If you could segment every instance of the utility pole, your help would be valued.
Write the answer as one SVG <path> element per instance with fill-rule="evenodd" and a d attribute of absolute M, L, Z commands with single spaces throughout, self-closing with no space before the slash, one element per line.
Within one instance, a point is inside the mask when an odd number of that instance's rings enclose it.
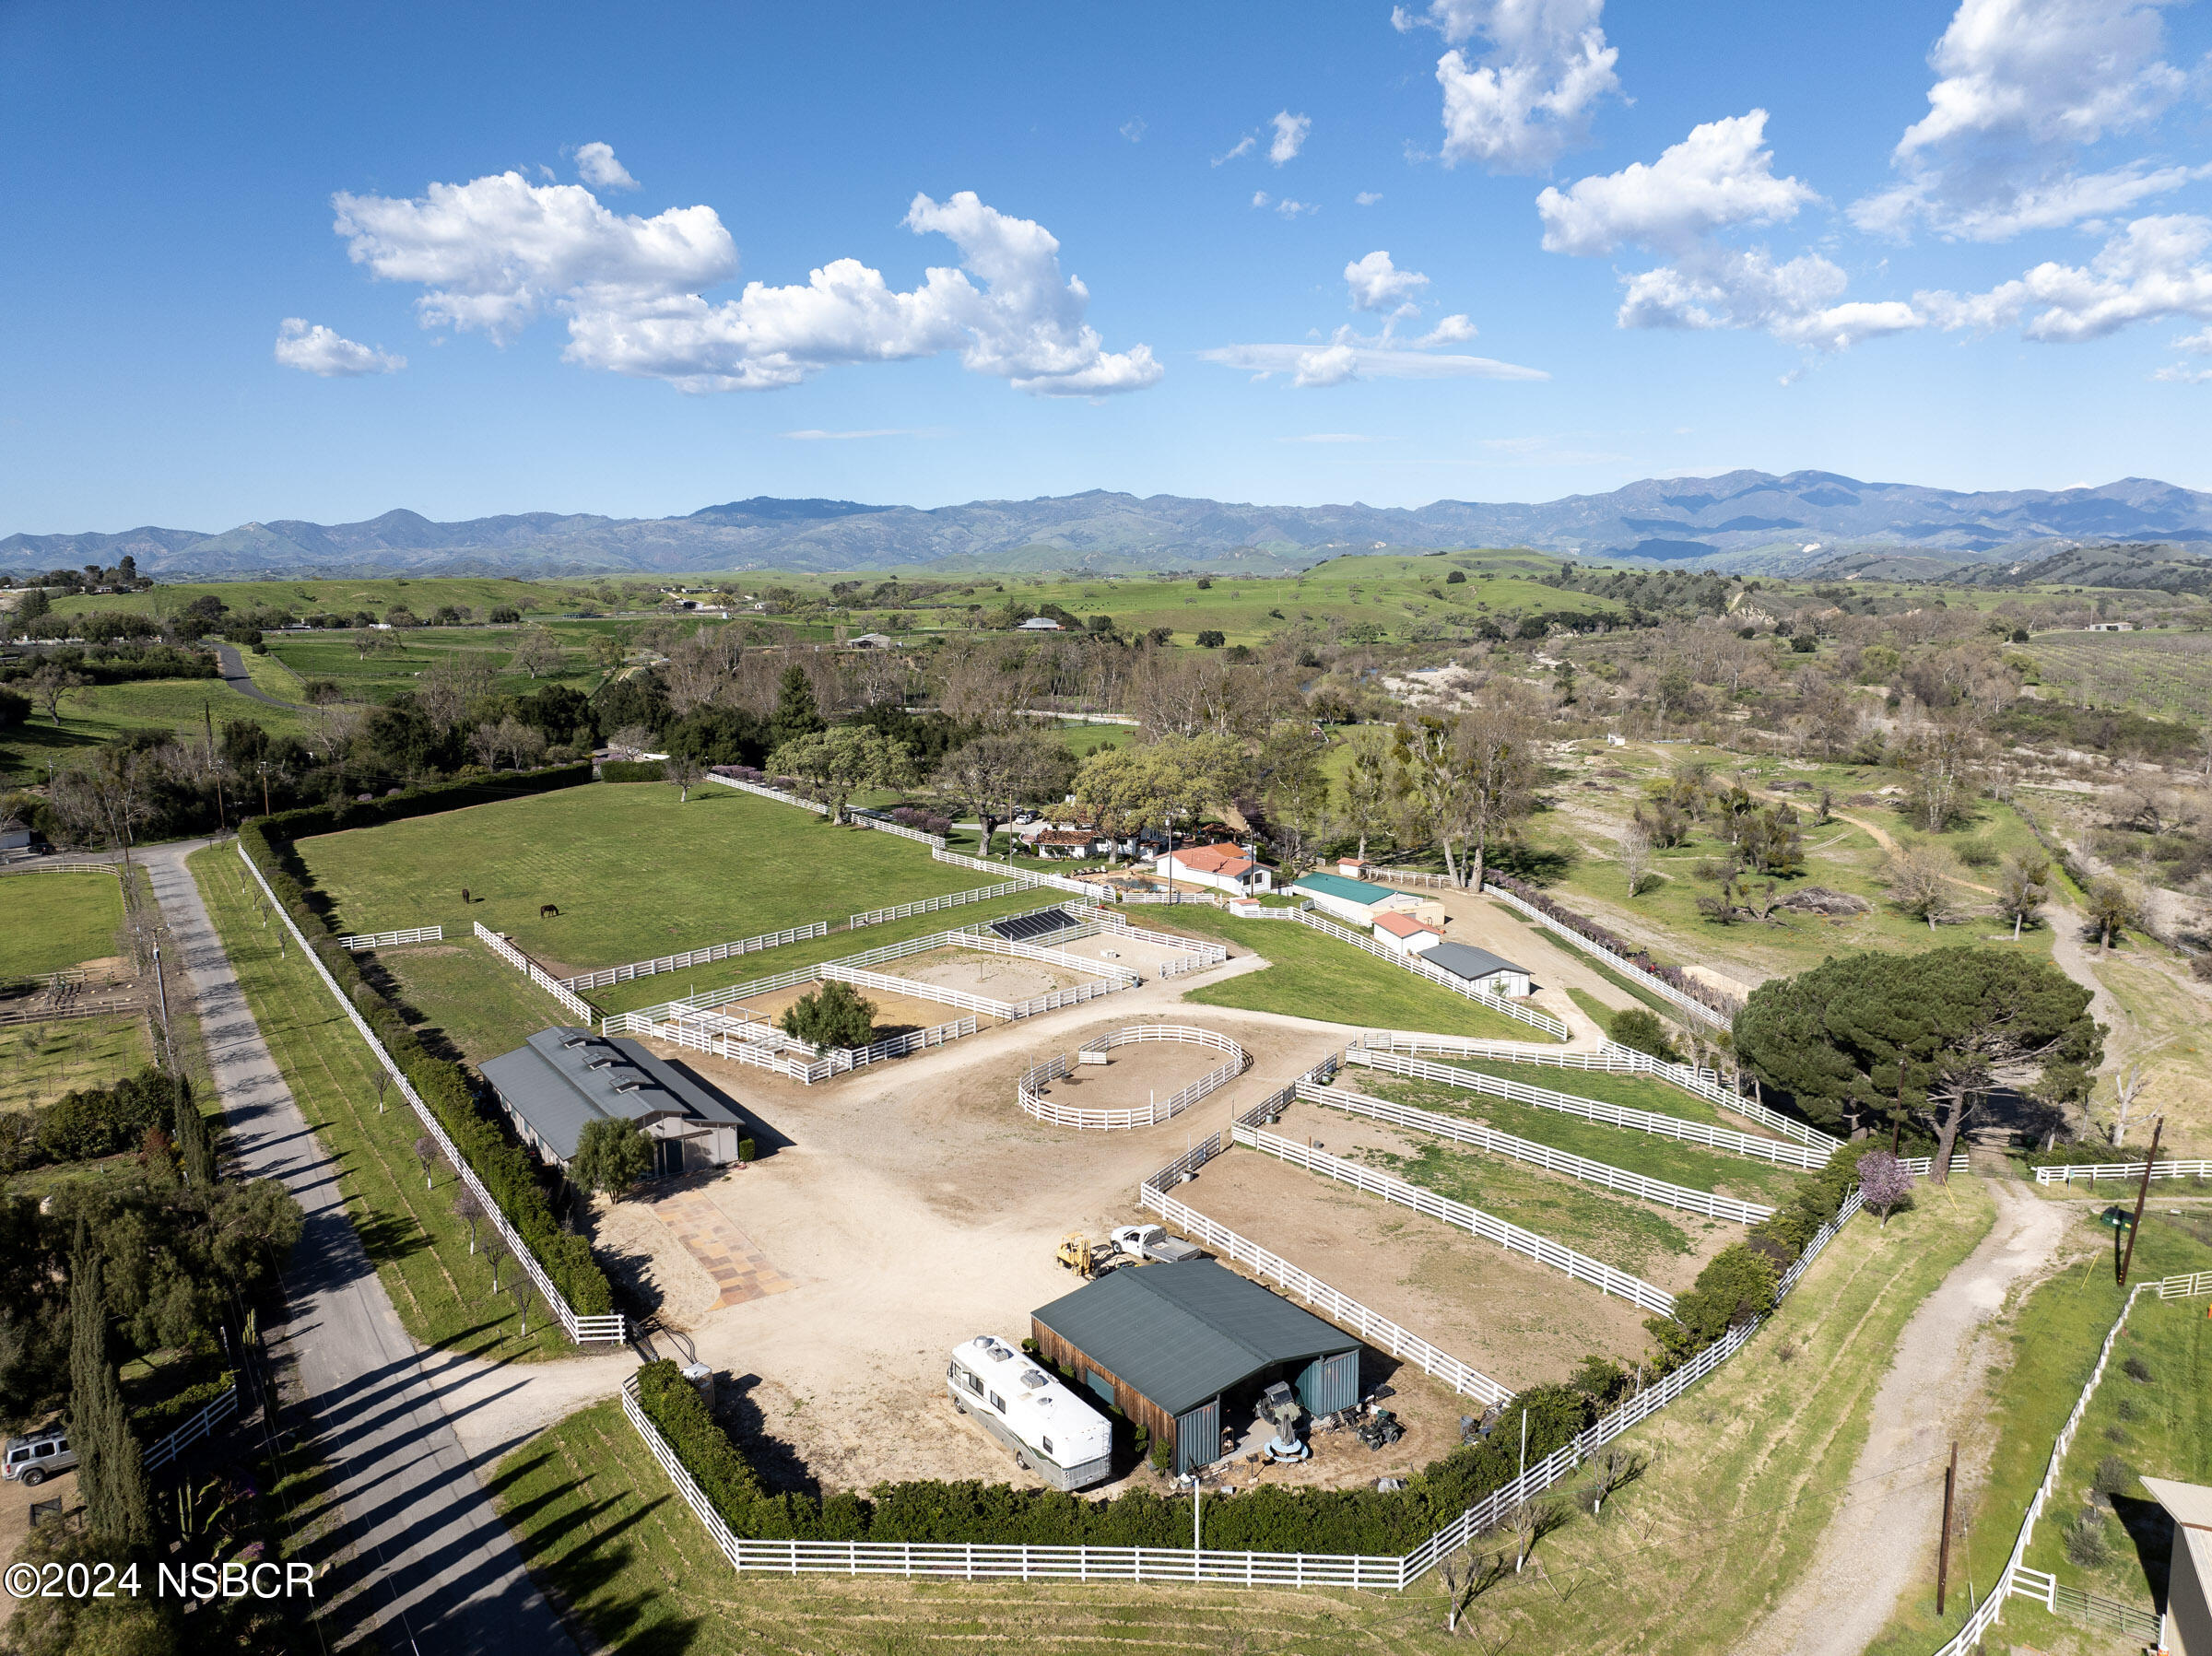
<path fill-rule="evenodd" d="M 161 964 L 160 944 L 158 935 L 153 942 L 152 952 L 160 1005 L 164 1048 L 173 1073 L 175 1066 L 175 1058 L 170 1032 L 170 1016 L 166 995 L 166 984 Z"/>
<path fill-rule="evenodd" d="M 2132 1222 L 2129 1227 L 2124 1250 L 2118 1269 L 2118 1286 L 2124 1289 L 2126 1286 L 2136 1236 L 2144 1212 L 2151 1176 L 2159 1152 L 2163 1119 L 2161 1115 L 2154 1120 L 2154 1136 L 2147 1153 Z"/>
<path fill-rule="evenodd" d="M 1939 1617 L 1943 1615 L 1947 1588 L 1947 1574 L 1953 1518 L 1958 1454 L 1958 1442 L 1953 1439 L 1945 1475 L 1942 1527 L 1939 1546 L 1936 1609 Z"/>
<path fill-rule="evenodd" d="M 263 761 L 258 765 L 265 795 L 265 816 L 271 815 L 269 801 L 266 761 Z"/>

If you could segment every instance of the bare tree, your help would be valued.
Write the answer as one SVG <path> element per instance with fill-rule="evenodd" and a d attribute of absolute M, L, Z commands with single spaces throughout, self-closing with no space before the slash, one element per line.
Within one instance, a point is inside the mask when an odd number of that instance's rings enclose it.
<path fill-rule="evenodd" d="M 1476 1551 L 1469 1544 L 1464 1543 L 1439 1559 L 1436 1567 L 1446 1590 L 1446 1634 L 1455 1636 L 1473 1599 L 1502 1572 L 1502 1556 Z"/>
<path fill-rule="evenodd" d="M 1338 784 L 1345 812 L 1345 826 L 1358 837 L 1357 858 L 1364 863 L 1371 836 L 1382 831 L 1390 821 L 1394 785 L 1391 766 L 1390 737 L 1382 728 L 1363 726 L 1348 739 L 1347 763 Z"/>
<path fill-rule="evenodd" d="M 701 627 L 688 638 L 678 640 L 670 651 L 668 662 L 663 672 L 671 707 L 679 718 L 724 699 L 733 689 L 742 652 L 739 628 L 724 626 Z"/>
<path fill-rule="evenodd" d="M 413 1151 L 425 1174 L 427 1190 L 434 1188 L 434 1172 L 440 1158 L 438 1146 L 428 1134 L 421 1134 L 414 1141 Z"/>
<path fill-rule="evenodd" d="M 495 1227 L 484 1239 L 483 1251 L 489 1263 L 492 1274 L 492 1290 L 496 1295 L 500 1290 L 500 1277 L 501 1265 L 508 1254 L 506 1243 Z"/>
<path fill-rule="evenodd" d="M 1595 1475 L 1592 1492 L 1592 1512 L 1594 1517 L 1601 1515 L 1603 1505 L 1607 1497 L 1641 1475 L 1647 1464 L 1645 1457 L 1616 1441 L 1607 1445 L 1604 1452 L 1593 1462 Z"/>
<path fill-rule="evenodd" d="M 493 675 L 484 652 L 471 650 L 453 652 L 447 658 L 426 670 L 416 683 L 417 706 L 442 731 L 460 723 L 491 691 Z"/>
<path fill-rule="evenodd" d="M 688 803 L 689 788 L 700 784 L 705 773 L 703 767 L 694 756 L 673 753 L 664 763 L 664 774 L 666 780 L 679 786 L 679 804 Z"/>
<path fill-rule="evenodd" d="M 470 1253 L 473 1257 L 477 1250 L 477 1226 L 484 1216 L 482 1207 L 471 1191 L 464 1184 L 456 1185 L 456 1192 L 453 1204 L 453 1215 L 468 1227 Z"/>
<path fill-rule="evenodd" d="M 1640 895 L 1649 869 L 1653 848 L 1650 834 L 1639 824 L 1632 822 L 1623 828 L 1617 840 L 1619 859 L 1629 897 L 1632 898 Z"/>
<path fill-rule="evenodd" d="M 535 1286 L 527 1274 L 518 1272 L 512 1286 L 512 1292 L 517 1304 L 521 1318 L 521 1332 L 525 1336 L 529 1333 L 528 1316 Z"/>
<path fill-rule="evenodd" d="M 2034 851 L 2007 858 L 2000 874 L 1997 889 L 1997 908 L 2000 915 L 2012 920 L 2014 942 L 2018 942 L 2025 921 L 2035 918 L 2048 895 L 2047 882 L 2050 870 L 2048 860 Z"/>
<path fill-rule="evenodd" d="M 634 759 L 641 754 L 651 750 L 653 736 L 651 731 L 641 725 L 629 725 L 614 732 L 608 738 L 608 748 L 611 757 Z"/>
<path fill-rule="evenodd" d="M 566 653 L 549 629 L 540 625 L 529 625 L 523 628 L 509 664 L 509 672 L 524 672 L 533 681 L 543 674 L 559 670 L 566 659 Z"/>
<path fill-rule="evenodd" d="M 1932 933 L 1937 925 L 1958 918 L 1945 860 L 1935 849 L 1924 846 L 1907 849 L 1890 857 L 1883 871 L 1893 899 L 1907 915 L 1924 920 Z"/>
<path fill-rule="evenodd" d="M 503 757 L 518 767 L 543 756 L 547 744 L 543 733 L 508 714 L 496 724 L 482 724 L 470 735 L 469 746 L 474 756 L 488 769 L 497 769 Z"/>
<path fill-rule="evenodd" d="M 57 705 L 64 695 L 89 685 L 90 681 L 82 675 L 49 664 L 41 666 L 24 682 L 24 687 L 57 728 L 61 722 Z"/>
<path fill-rule="evenodd" d="M 2139 1060 L 2128 1062 L 2113 1077 L 2116 1110 L 2112 1126 L 2111 1142 L 2116 1147 L 2122 1146 L 2136 1104 L 2148 1086 L 2144 1064 Z"/>

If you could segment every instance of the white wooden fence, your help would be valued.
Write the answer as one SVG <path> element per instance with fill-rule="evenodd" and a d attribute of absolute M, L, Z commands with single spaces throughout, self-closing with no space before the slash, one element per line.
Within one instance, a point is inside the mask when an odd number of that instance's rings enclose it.
<path fill-rule="evenodd" d="M 829 808 L 825 805 L 777 789 L 738 779 L 724 776 L 710 770 L 702 779 L 729 788 L 798 807 L 820 816 L 827 816 Z"/>
<path fill-rule="evenodd" d="M 688 951 L 579 974 L 558 981 L 569 990 L 580 992 L 719 961 L 828 934 L 828 922 L 817 922 L 801 926 Z"/>
<path fill-rule="evenodd" d="M 538 1262 L 394 1060 L 317 957 L 241 842 L 238 852 L 249 872 L 324 986 L 412 1109 L 459 1180 L 477 1202 L 485 1216 L 528 1274 L 572 1341 L 578 1344 L 627 1342 L 626 1321 L 620 1313 L 587 1316 L 578 1314 L 547 1274 Z"/>
<path fill-rule="evenodd" d="M 1749 1226 L 1772 1216 L 1776 1209 L 1641 1176 L 1590 1158 L 1575 1156 L 1468 1122 L 1400 1105 L 1333 1087 L 1303 1085 L 1297 1089 L 1300 1099 L 1525 1161 L 1557 1173 L 1647 1201 Z"/>
<path fill-rule="evenodd" d="M 933 848 L 932 855 L 935 860 L 988 874 L 994 874 L 1026 886 L 1048 887 L 1077 895 L 1094 902 L 1111 894 L 1107 888 L 1096 883 L 1088 883 L 991 862 L 952 851 L 940 844 Z"/>
<path fill-rule="evenodd" d="M 1561 1019 L 1518 1001 L 1486 992 L 1474 984 L 1426 961 L 1418 955 L 1391 948 L 1307 909 L 1271 909 L 1261 911 L 1266 918 L 1294 921 L 1342 941 L 1461 995 L 1507 1017 L 1539 1029 L 1559 1040 L 1567 1040 L 1572 1032 Z"/>
<path fill-rule="evenodd" d="M 1394 1053 L 1352 1047 L 1344 1052 L 1346 1062 L 1414 1078 L 1426 1080 L 1610 1125 L 1666 1137 L 1800 1170 L 1817 1170 L 1825 1166 L 1832 1151 L 1818 1151 L 1794 1144 L 1760 1138 L 1668 1115 L 1622 1107 Z"/>
<path fill-rule="evenodd" d="M 1571 928 L 1503 887 L 1486 884 L 1485 893 L 1501 900 L 1541 925 L 1572 941 L 1574 945 L 1600 957 L 1609 968 L 1714 1028 L 1725 1029 L 1731 1028 L 1731 1018 Z"/>
<path fill-rule="evenodd" d="M 2046 1585 L 2051 1580 L 2045 1573 L 2024 1568 L 2023 1559 L 2032 1541 L 2035 1525 L 2055 1487 L 2068 1450 L 2085 1416 L 2136 1299 L 2147 1292 L 2165 1298 L 2212 1291 L 2212 1272 L 2156 1282 L 2140 1282 L 2131 1289 L 2104 1340 L 2096 1365 L 2056 1438 L 2042 1479 L 2029 1504 L 2000 1584 L 1970 1615 L 1960 1630 L 1936 1650 L 1933 1656 L 1963 1656 L 1980 1647 L 1985 1633 L 2000 1618 L 2006 1600 L 2015 1592 L 2056 1608 Z"/>
<path fill-rule="evenodd" d="M 193 1415 L 144 1451 L 143 1469 L 149 1474 L 171 1462 L 192 1444 L 210 1435 L 219 1424 L 236 1415 L 241 1398 L 236 1374 L 231 1375 L 229 1386 Z"/>
<path fill-rule="evenodd" d="M 888 1038 L 863 1048 L 820 1049 L 782 1034 L 767 1025 L 745 1025 L 709 1014 L 658 1022 L 641 1014 L 617 1015 L 606 1020 L 605 1032 L 649 1038 L 732 1062 L 766 1069 L 808 1085 L 841 1074 L 973 1035 L 979 1027 L 974 1016 Z"/>
<path fill-rule="evenodd" d="M 1244 1265 L 1296 1295 L 1329 1321 L 1376 1349 L 1415 1365 L 1463 1395 L 1473 1396 L 1486 1404 L 1504 1403 L 1512 1395 L 1511 1390 L 1272 1252 L 1165 1193 L 1161 1187 L 1148 1181 L 1140 1192 L 1142 1204 L 1217 1254 Z"/>
<path fill-rule="evenodd" d="M 2033 1169 L 2038 1184 L 2069 1184 L 2078 1179 L 2093 1183 L 2104 1180 L 2138 1181 L 2143 1178 L 2145 1164 L 2140 1161 L 2130 1163 L 2089 1164 L 2041 1166 Z M 2151 1170 L 2151 1179 L 2201 1178 L 2212 1177 L 2212 1159 L 2160 1159 Z"/>
<path fill-rule="evenodd" d="M 1065 1053 L 1024 1072 L 1018 1083 L 1018 1101 L 1027 1114 L 1051 1124 L 1096 1131 L 1129 1130 L 1167 1121 L 1241 1075 L 1252 1061 L 1242 1048 L 1226 1037 L 1198 1027 L 1161 1024 L 1144 1024 L 1123 1028 L 1085 1043 L 1086 1050 L 1109 1050 L 1122 1045 L 1152 1041 L 1176 1041 L 1195 1044 L 1230 1054 L 1230 1060 L 1165 1099 L 1155 1098 L 1147 1106 L 1117 1110 L 1088 1110 L 1057 1103 L 1042 1096 L 1042 1086 L 1072 1071 Z"/>
<path fill-rule="evenodd" d="M 897 921 L 948 908 L 1002 898 L 1025 889 L 1021 882 L 1009 880 L 994 886 L 985 887 L 853 914 L 847 924 L 853 929 Z"/>
<path fill-rule="evenodd" d="M 1633 1275 L 1468 1204 L 1453 1201 L 1347 1159 L 1321 1152 L 1264 1129 L 1232 1127 L 1232 1141 L 1440 1220 L 1598 1288 L 1604 1293 L 1623 1298 L 1647 1310 L 1672 1316 L 1675 1296 Z"/>
<path fill-rule="evenodd" d="M 343 936 L 336 940 L 339 946 L 352 952 L 361 952 L 385 946 L 393 946 L 428 941 L 442 941 L 442 924 L 429 927 Z"/>
<path fill-rule="evenodd" d="M 1095 903 L 1062 904 L 1065 910 L 1095 923 L 1102 932 L 1160 947 L 1185 951 L 1161 962 L 1154 974 L 1162 979 L 1205 969 L 1223 963 L 1230 957 L 1228 947 L 1220 943 L 1139 928 L 1112 910 Z"/>
<path fill-rule="evenodd" d="M 1361 878 L 1373 882 L 1426 888 L 1462 889 L 1446 875 L 1419 871 L 1368 865 Z"/>
<path fill-rule="evenodd" d="M 475 936 L 499 957 L 523 973 L 559 1002 L 565 1011 L 588 1029 L 594 1016 L 593 1008 L 561 981 L 553 977 L 503 935 L 490 931 L 480 922 L 473 922 Z"/>

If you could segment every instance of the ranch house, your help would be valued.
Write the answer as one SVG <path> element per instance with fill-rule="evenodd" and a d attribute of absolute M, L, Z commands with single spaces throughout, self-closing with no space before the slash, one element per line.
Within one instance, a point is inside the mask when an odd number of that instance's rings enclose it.
<path fill-rule="evenodd" d="M 1240 898 L 1272 890 L 1272 872 L 1260 864 L 1249 851 L 1231 843 L 1186 848 L 1159 856 L 1154 866 L 1160 876 L 1225 891 Z"/>
<path fill-rule="evenodd" d="M 550 1164 L 566 1169 L 575 1154 L 584 1127 L 594 1120 L 615 1118 L 635 1120 L 653 1145 L 655 1177 L 727 1166 L 739 1160 L 739 1140 L 752 1134 L 749 1120 L 724 1099 L 632 1040 L 600 1037 L 584 1028 L 556 1027 L 533 1035 L 525 1045 L 485 1063 L 480 1068 L 521 1138 Z"/>

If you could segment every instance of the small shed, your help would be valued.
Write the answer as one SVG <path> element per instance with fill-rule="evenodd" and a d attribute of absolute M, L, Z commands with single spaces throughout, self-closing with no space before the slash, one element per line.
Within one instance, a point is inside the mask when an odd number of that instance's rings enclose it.
<path fill-rule="evenodd" d="M 1212 1260 L 1203 1259 L 1117 1269 L 1032 1313 L 1032 1333 L 1041 1354 L 1172 1449 L 1172 1470 L 1178 1475 L 1219 1459 L 1224 1411 L 1246 1411 L 1267 1383 L 1288 1379 L 1309 1413 L 1324 1415 L 1359 1401 L 1359 1340 Z"/>
<path fill-rule="evenodd" d="M 2174 1656 L 2212 1656 L 2212 1487 L 2146 1476 L 2141 1481 L 2174 1523 L 2166 1611 L 2167 1650 Z"/>
<path fill-rule="evenodd" d="M 1484 992 L 1497 996 L 1518 998 L 1529 995 L 1534 989 L 1529 969 L 1475 945 L 1442 941 L 1423 952 L 1422 959 L 1465 981 Z"/>

